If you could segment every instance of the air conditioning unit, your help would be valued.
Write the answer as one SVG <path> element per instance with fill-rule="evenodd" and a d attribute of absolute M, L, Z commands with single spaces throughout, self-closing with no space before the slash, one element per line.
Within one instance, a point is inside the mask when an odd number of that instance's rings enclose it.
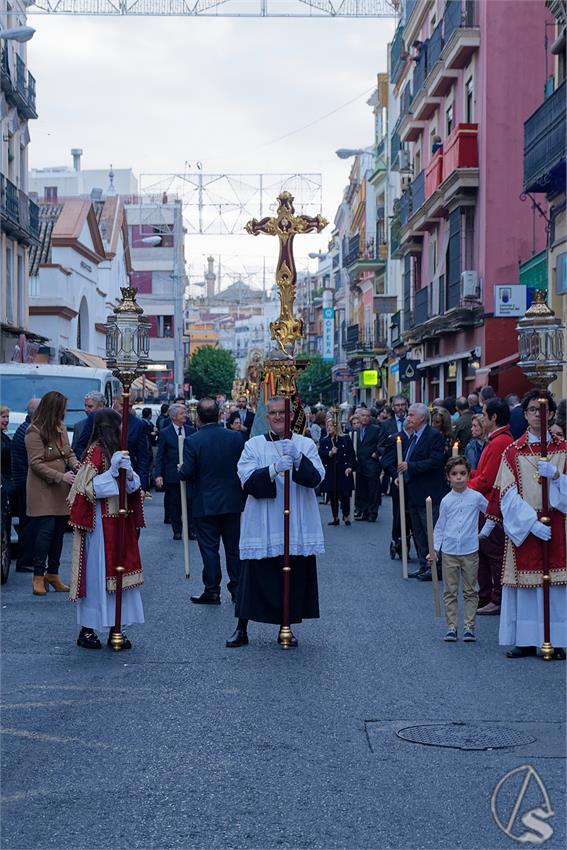
<path fill-rule="evenodd" d="M 408 190 L 410 186 L 412 178 L 411 174 L 401 174 L 400 184 L 401 186 L 401 191 L 404 192 Z"/>
<path fill-rule="evenodd" d="M 399 167 L 399 171 L 410 170 L 410 154 L 408 150 L 400 150 L 398 155 Z"/>
<path fill-rule="evenodd" d="M 474 270 L 469 270 L 461 272 L 461 289 L 463 298 L 480 301 L 480 288 L 478 272 Z"/>

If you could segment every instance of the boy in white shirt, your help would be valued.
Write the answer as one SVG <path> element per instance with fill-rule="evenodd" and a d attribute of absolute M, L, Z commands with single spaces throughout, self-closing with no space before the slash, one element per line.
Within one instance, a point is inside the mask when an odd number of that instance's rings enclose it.
<path fill-rule="evenodd" d="M 442 567 L 444 587 L 444 600 L 447 630 L 443 640 L 453 642 L 457 640 L 457 618 L 458 614 L 457 595 L 460 575 L 462 579 L 464 606 L 464 627 L 463 640 L 467 642 L 475 641 L 475 621 L 478 602 L 478 593 L 476 589 L 478 573 L 478 538 L 479 514 L 485 512 L 488 505 L 487 499 L 480 493 L 467 487 L 471 468 L 469 463 L 462 455 L 448 459 L 445 469 L 451 492 L 441 500 L 439 517 L 434 530 L 434 546 L 437 559 L 442 551 Z"/>

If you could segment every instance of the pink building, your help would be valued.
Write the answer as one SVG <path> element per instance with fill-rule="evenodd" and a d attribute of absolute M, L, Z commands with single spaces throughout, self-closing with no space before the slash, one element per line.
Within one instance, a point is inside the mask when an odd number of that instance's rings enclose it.
<path fill-rule="evenodd" d="M 544 25 L 544 0 L 407 0 L 404 18 L 391 47 L 391 80 L 400 99 L 400 113 L 393 135 L 393 149 L 402 145 L 392 166 L 413 175 L 398 201 L 400 236 L 395 255 L 403 260 L 401 339 L 411 357 L 421 361 L 422 378 L 417 394 L 423 399 L 461 395 L 489 382 L 500 395 L 523 389 L 524 380 L 515 365 L 517 357 L 516 317 L 494 316 L 494 285 L 519 284 L 519 263 L 532 254 L 534 233 L 538 246 L 544 232 L 544 220 L 534 218 L 531 205 L 520 200 L 523 169 L 523 119 L 540 104 L 545 81 Z"/>

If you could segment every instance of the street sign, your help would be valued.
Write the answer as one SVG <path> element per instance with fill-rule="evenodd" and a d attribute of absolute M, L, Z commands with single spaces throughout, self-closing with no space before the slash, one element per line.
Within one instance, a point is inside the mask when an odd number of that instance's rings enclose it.
<path fill-rule="evenodd" d="M 351 382 L 354 378 L 354 372 L 347 367 L 342 367 L 338 366 L 332 368 L 332 380 L 339 382 Z"/>
<path fill-rule="evenodd" d="M 527 308 L 527 286 L 520 284 L 513 284 L 509 285 L 494 285 L 494 317 L 524 316 Z"/>
<path fill-rule="evenodd" d="M 326 362 L 333 362 L 334 358 L 334 307 L 324 307 L 322 311 L 323 317 L 322 359 Z"/>

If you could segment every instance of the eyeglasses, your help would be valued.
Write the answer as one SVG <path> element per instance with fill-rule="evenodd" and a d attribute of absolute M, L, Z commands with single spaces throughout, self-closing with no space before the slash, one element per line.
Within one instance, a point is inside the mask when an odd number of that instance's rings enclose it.
<path fill-rule="evenodd" d="M 535 407 L 531 406 L 533 407 L 528 407 L 526 410 L 526 412 L 534 414 L 539 413 L 540 409 L 539 407 Z"/>
<path fill-rule="evenodd" d="M 277 411 L 273 412 L 269 412 L 267 415 L 270 417 L 275 418 L 280 418 L 285 417 L 285 411 Z"/>

